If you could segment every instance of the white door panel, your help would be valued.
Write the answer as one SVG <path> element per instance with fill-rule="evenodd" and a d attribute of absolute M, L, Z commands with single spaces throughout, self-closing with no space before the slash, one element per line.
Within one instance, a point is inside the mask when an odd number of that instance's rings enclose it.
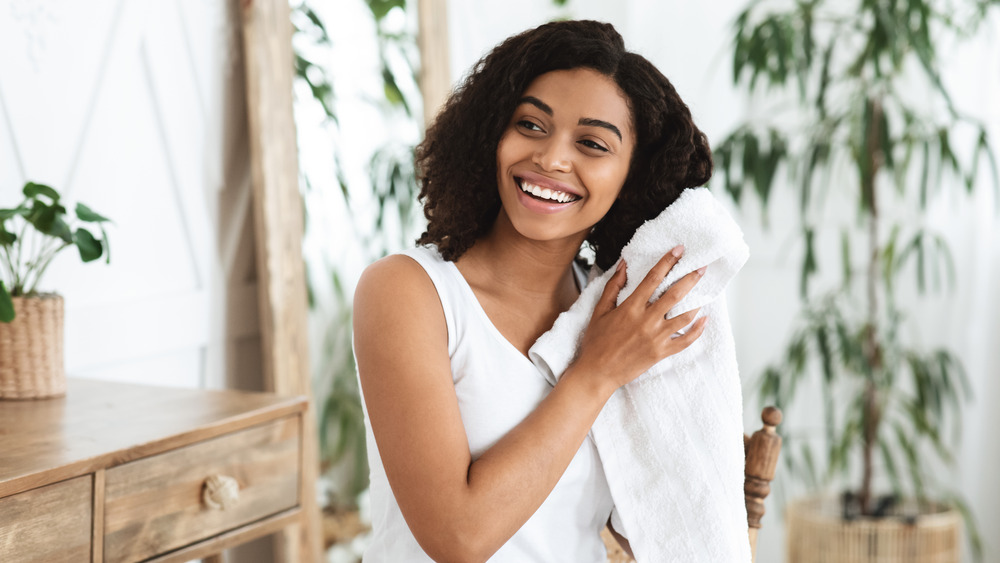
<path fill-rule="evenodd" d="M 71 0 L 0 0 L 0 175 L 0 206 L 15 203 L 26 180 L 49 183 L 73 202 L 83 201 L 115 222 L 110 228 L 111 264 L 81 264 L 73 249 L 66 250 L 48 270 L 43 286 L 66 297 L 66 366 L 71 375 L 168 385 L 259 388 L 261 379 L 246 120 L 237 3 L 233 0 L 207 1 Z"/>

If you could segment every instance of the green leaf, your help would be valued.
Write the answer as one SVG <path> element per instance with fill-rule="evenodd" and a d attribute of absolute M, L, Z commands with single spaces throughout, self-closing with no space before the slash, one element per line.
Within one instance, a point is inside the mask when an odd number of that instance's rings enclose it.
<path fill-rule="evenodd" d="M 47 233 L 60 239 L 69 244 L 72 240 L 72 233 L 70 227 L 61 217 L 57 217 L 53 223 L 51 231 Z"/>
<path fill-rule="evenodd" d="M 41 195 L 42 195 L 50 199 L 53 203 L 58 202 L 60 196 L 56 190 L 46 185 L 32 182 L 27 182 L 23 189 L 23 193 L 27 198 L 34 199 Z"/>
<path fill-rule="evenodd" d="M 725 190 L 738 205 L 741 201 L 743 184 L 742 176 L 738 176 L 734 166 L 736 149 L 740 146 L 742 135 L 742 131 L 738 130 L 722 141 L 717 151 L 720 162 L 720 167 L 725 180 Z"/>
<path fill-rule="evenodd" d="M 918 499 L 925 497 L 922 471 L 922 465 L 916 447 L 910 439 L 907 432 L 898 421 L 893 426 L 897 440 L 903 450 L 907 464 L 907 468 Z"/>
<path fill-rule="evenodd" d="M 11 209 L 0 209 L 0 222 L 8 220 L 16 216 L 26 217 L 30 213 L 30 209 L 23 204 Z"/>
<path fill-rule="evenodd" d="M 81 260 L 86 263 L 100 258 L 103 252 L 103 247 L 100 241 L 95 238 L 90 232 L 82 228 L 78 228 L 73 236 L 72 241 L 78 248 Z"/>
<path fill-rule="evenodd" d="M 311 8 L 303 4 L 303 12 L 312 24 L 319 32 L 319 36 L 317 42 L 321 44 L 330 44 L 330 38 L 324 23 L 315 11 Z"/>
<path fill-rule="evenodd" d="M 5 246 L 10 246 L 14 244 L 17 240 L 17 235 L 7 230 L 6 227 L 2 221 L 0 221 L 0 245 Z"/>
<path fill-rule="evenodd" d="M 923 232 L 915 239 L 916 247 L 916 251 L 917 267 L 916 265 L 918 291 L 922 294 L 926 291 L 925 264 L 925 250 Z"/>
<path fill-rule="evenodd" d="M 888 292 L 891 295 L 893 291 L 893 283 L 895 276 L 899 269 L 900 265 L 896 259 L 896 249 L 901 226 L 896 223 L 893 227 L 889 238 L 882 251 L 883 278 Z"/>
<path fill-rule="evenodd" d="M 962 177 L 962 170 L 956 155 L 951 147 L 950 134 L 948 129 L 943 127 L 938 130 L 938 137 L 941 161 L 943 170 L 945 164 L 950 165 L 952 171 L 957 177 Z"/>
<path fill-rule="evenodd" d="M 76 214 L 79 220 L 86 222 L 90 222 L 94 223 L 99 222 L 109 222 L 111 220 L 95 212 L 85 205 L 79 202 L 76 207 Z"/>
<path fill-rule="evenodd" d="M 405 0 L 366 0 L 369 8 L 377 22 L 381 21 L 393 8 L 398 7 L 405 10 Z"/>
<path fill-rule="evenodd" d="M 828 161 L 830 153 L 830 145 L 828 140 L 824 139 L 821 134 L 811 140 L 811 145 L 808 149 L 809 156 L 805 170 L 802 176 L 802 191 L 800 195 L 800 212 L 804 215 L 808 209 L 812 194 L 812 187 L 813 177 L 818 166 L 822 165 Z"/>
<path fill-rule="evenodd" d="M 872 212 L 875 202 L 875 195 L 874 176 L 876 172 L 873 154 L 874 148 L 870 143 L 874 125 L 873 120 L 875 109 L 875 101 L 867 97 L 864 101 L 859 132 L 859 150 L 855 158 L 861 187 L 861 211 L 867 214 Z"/>
<path fill-rule="evenodd" d="M 752 6 L 744 9 L 735 20 L 734 25 L 734 34 L 732 80 L 734 84 L 738 84 L 743 70 L 749 61 L 748 52 L 748 40 L 746 34 L 746 30 L 751 8 Z"/>
<path fill-rule="evenodd" d="M 953 117 L 957 116 L 957 112 L 955 108 L 949 92 L 944 85 L 937 70 L 935 62 L 935 53 L 932 41 L 928 35 L 911 35 L 911 44 L 914 48 L 914 51 L 926 74 L 937 91 L 943 98 L 950 113 Z"/>
<path fill-rule="evenodd" d="M 931 155 L 930 148 L 930 141 L 925 141 L 922 145 L 923 150 L 922 159 L 922 168 L 920 176 L 920 181 L 919 202 L 921 211 L 926 209 L 930 176 Z"/>
<path fill-rule="evenodd" d="M 845 230 L 841 230 L 841 259 L 843 283 L 843 287 L 845 290 L 849 288 L 853 274 L 853 270 L 851 258 L 851 250 L 849 233 Z"/>
<path fill-rule="evenodd" d="M 816 97 L 815 107 L 821 120 L 825 118 L 827 113 L 826 102 L 826 95 L 828 87 L 830 83 L 830 66 L 835 40 L 831 41 L 824 50 L 819 85 Z"/>
<path fill-rule="evenodd" d="M 101 231 L 102 238 L 101 241 L 104 249 L 105 261 L 106 264 L 110 264 L 110 252 L 109 239 L 106 231 L 102 223 L 99 223 L 98 225 Z"/>
<path fill-rule="evenodd" d="M 763 372 L 759 391 L 762 398 L 766 403 L 779 403 L 780 390 L 781 374 L 776 368 L 768 366 Z M 776 404 L 775 406 L 781 407 Z"/>
<path fill-rule="evenodd" d="M 816 328 L 815 336 L 817 347 L 820 353 L 822 373 L 824 381 L 828 384 L 832 383 L 834 378 L 833 356 L 830 345 L 827 327 L 822 325 Z"/>
<path fill-rule="evenodd" d="M 0 280 L 0 322 L 8 323 L 14 320 L 15 316 L 15 312 L 11 296 L 2 280 Z"/>
<path fill-rule="evenodd" d="M 892 140 L 888 113 L 883 109 L 880 113 L 879 134 L 880 132 L 880 151 L 882 155 L 884 164 L 887 169 L 892 170 L 896 167 L 893 154 L 894 145 Z"/>
<path fill-rule="evenodd" d="M 38 200 L 35 200 L 35 205 L 27 219 L 40 233 L 61 239 L 65 242 L 72 242 L 72 237 L 71 229 L 63 219 L 66 209 L 58 204 L 47 205 Z"/>
<path fill-rule="evenodd" d="M 804 227 L 804 238 L 805 242 L 804 255 L 800 275 L 800 298 L 804 300 L 808 299 L 808 289 L 810 277 L 817 272 L 817 263 L 815 255 L 814 243 L 815 233 L 813 229 L 809 227 Z"/>
<path fill-rule="evenodd" d="M 1000 170 L 998 170 L 998 164 L 991 148 L 985 127 L 981 127 L 976 151 L 977 161 L 979 153 L 984 153 L 990 166 L 991 176 L 993 182 L 995 206 L 1000 207 Z M 972 175 L 977 172 L 976 168 L 973 168 Z"/>

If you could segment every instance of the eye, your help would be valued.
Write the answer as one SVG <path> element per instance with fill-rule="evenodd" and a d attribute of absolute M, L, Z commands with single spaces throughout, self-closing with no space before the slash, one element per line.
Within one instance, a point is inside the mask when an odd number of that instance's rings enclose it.
<path fill-rule="evenodd" d="M 534 132 L 545 132 L 539 125 L 532 121 L 524 119 L 526 120 L 520 120 L 516 122 L 516 126 L 519 128 Z"/>
<path fill-rule="evenodd" d="M 583 139 L 579 141 L 580 144 L 589 149 L 597 150 L 603 152 L 609 152 L 609 149 L 595 141 L 588 139 Z"/>

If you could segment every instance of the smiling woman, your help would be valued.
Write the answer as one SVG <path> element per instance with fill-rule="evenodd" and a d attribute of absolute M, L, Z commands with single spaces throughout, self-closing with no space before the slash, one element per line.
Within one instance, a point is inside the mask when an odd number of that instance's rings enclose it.
<path fill-rule="evenodd" d="M 550 23 L 505 40 L 481 61 L 445 105 L 418 150 L 424 206 L 429 225 L 415 249 L 377 261 L 364 272 L 355 294 L 355 350 L 364 399 L 369 446 L 373 536 L 365 561 L 599 562 L 607 557 L 600 535 L 615 509 L 600 459 L 588 432 L 610 395 L 656 363 L 687 348 L 702 334 L 707 318 L 695 319 L 696 309 L 668 319 L 667 313 L 702 278 L 704 267 L 680 279 L 664 296 L 650 305 L 650 297 L 683 254 L 681 246 L 666 254 L 622 304 L 614 305 L 628 271 L 618 257 L 637 227 L 675 201 L 683 190 L 704 184 L 712 173 L 708 143 L 668 80 L 643 57 L 625 51 L 622 38 L 609 24 L 581 21 Z M 584 243 L 594 248 L 598 268 L 617 266 L 584 333 L 578 356 L 553 387 L 527 357 L 530 347 L 579 296 L 586 279 L 577 258 Z"/>
<path fill-rule="evenodd" d="M 634 146 L 634 140 L 627 100 L 612 79 L 588 67 L 549 72 L 535 79 L 528 87 L 514 112 L 497 148 L 498 186 L 502 204 L 499 220 L 512 222 L 517 232 L 536 240 L 583 236 L 605 215 L 618 196 L 627 175 Z"/>

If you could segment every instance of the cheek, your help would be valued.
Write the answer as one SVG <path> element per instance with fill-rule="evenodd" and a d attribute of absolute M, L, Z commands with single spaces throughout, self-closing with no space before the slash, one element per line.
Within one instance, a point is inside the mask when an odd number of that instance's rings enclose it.
<path fill-rule="evenodd" d="M 496 156 L 498 172 L 505 166 L 513 165 L 513 160 L 518 151 L 518 136 L 513 134 L 509 129 L 503 135 L 500 139 L 497 146 Z"/>
<path fill-rule="evenodd" d="M 621 191 L 627 176 L 628 171 L 627 167 L 613 166 L 606 169 L 596 171 L 592 178 L 594 182 L 601 186 L 602 198 L 605 197 L 613 201 L 617 198 Z"/>

